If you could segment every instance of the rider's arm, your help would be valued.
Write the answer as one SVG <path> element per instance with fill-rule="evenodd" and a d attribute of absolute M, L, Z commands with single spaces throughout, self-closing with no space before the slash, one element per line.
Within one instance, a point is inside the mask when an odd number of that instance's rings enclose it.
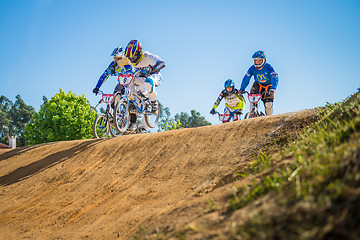
<path fill-rule="evenodd" d="M 152 73 L 157 73 L 163 68 L 166 66 L 165 62 L 161 60 L 158 60 L 155 64 L 154 66 L 151 66 L 152 70 Z"/>
<path fill-rule="evenodd" d="M 270 76 L 272 84 L 272 85 L 271 89 L 276 90 L 278 85 L 279 78 L 277 73 L 275 71 L 271 65 L 269 71 L 270 72 Z"/>
<path fill-rule="evenodd" d="M 226 90 L 223 90 L 220 94 L 218 98 L 217 99 L 214 104 L 213 109 L 216 109 L 218 105 L 219 105 L 221 101 L 226 95 L 225 94 L 227 93 Z"/>
<path fill-rule="evenodd" d="M 100 77 L 96 86 L 96 88 L 100 88 L 103 83 L 107 80 L 110 75 L 114 73 L 116 64 L 113 60 L 108 67 Z"/>
<path fill-rule="evenodd" d="M 253 67 L 255 66 L 251 66 L 245 75 L 242 81 L 242 83 L 240 89 L 241 90 L 245 90 L 248 85 L 253 74 Z"/>

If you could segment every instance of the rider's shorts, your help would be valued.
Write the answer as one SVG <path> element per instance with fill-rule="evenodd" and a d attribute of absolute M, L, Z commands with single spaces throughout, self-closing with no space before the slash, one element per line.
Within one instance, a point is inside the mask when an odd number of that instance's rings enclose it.
<path fill-rule="evenodd" d="M 250 93 L 253 94 L 261 94 L 262 96 L 262 100 L 264 103 L 267 102 L 273 102 L 274 98 L 273 96 L 269 94 L 269 91 L 272 85 L 273 84 L 263 85 L 257 82 L 254 82 L 254 83 L 251 89 Z"/>

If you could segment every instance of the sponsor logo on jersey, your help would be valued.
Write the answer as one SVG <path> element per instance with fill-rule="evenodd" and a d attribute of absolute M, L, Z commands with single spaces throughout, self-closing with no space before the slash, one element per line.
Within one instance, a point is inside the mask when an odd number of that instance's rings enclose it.
<path fill-rule="evenodd" d="M 259 82 L 263 83 L 267 81 L 268 80 L 264 74 L 257 74 L 256 76 Z"/>

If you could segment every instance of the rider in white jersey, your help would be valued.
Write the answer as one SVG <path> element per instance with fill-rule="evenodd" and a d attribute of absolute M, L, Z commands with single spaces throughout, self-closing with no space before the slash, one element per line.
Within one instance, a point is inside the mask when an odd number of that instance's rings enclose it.
<path fill-rule="evenodd" d="M 159 56 L 152 54 L 147 51 L 143 51 L 142 45 L 136 40 L 130 41 L 125 50 L 125 55 L 137 69 L 141 70 L 141 74 L 134 78 L 135 84 L 139 85 L 142 90 L 144 90 L 144 94 L 148 97 L 151 102 L 151 106 L 153 113 L 158 108 L 156 99 L 157 97 L 157 93 L 155 87 L 161 84 L 162 80 L 162 76 L 159 71 L 166 66 L 163 60 Z"/>

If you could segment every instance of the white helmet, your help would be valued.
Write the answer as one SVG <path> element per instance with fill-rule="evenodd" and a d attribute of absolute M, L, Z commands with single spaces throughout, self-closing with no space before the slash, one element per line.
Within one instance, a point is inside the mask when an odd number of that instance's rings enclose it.
<path fill-rule="evenodd" d="M 123 48 L 120 46 L 116 48 L 115 48 L 111 54 L 111 56 L 120 57 L 124 57 L 124 53 L 125 53 Z"/>

